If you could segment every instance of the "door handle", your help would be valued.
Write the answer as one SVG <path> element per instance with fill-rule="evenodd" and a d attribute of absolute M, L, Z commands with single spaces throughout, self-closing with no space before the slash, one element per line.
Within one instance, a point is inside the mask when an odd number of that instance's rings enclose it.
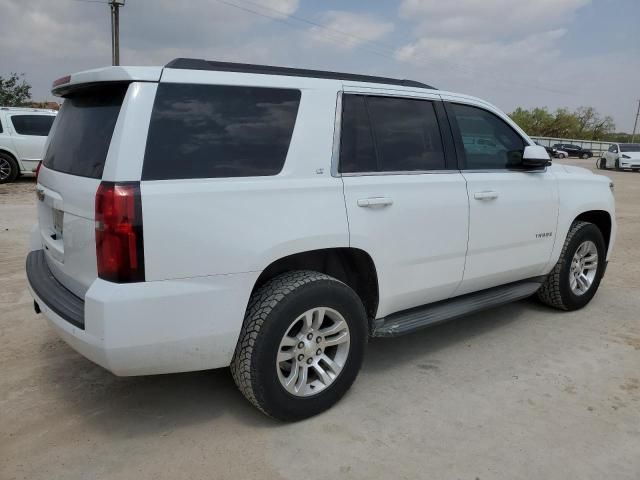
<path fill-rule="evenodd" d="M 359 199 L 356 204 L 360 207 L 370 208 L 375 207 L 381 207 L 388 206 L 393 204 L 393 199 L 386 197 L 373 197 L 371 198 Z"/>
<path fill-rule="evenodd" d="M 478 200 L 492 200 L 498 198 L 498 192 L 494 191 L 482 191 L 480 192 L 475 192 L 474 194 L 474 198 Z"/>

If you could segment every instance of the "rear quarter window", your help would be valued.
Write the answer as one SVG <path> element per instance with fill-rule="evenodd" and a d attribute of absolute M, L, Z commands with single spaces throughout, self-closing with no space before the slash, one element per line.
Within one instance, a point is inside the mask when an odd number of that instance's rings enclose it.
<path fill-rule="evenodd" d="M 299 90 L 269 88 L 166 83 L 159 85 L 151 118 L 142 174 L 142 180 L 238 177 L 276 175 L 282 170 L 289 147 L 297 115 L 301 94 Z"/>
<path fill-rule="evenodd" d="M 21 135 L 36 136 L 46 136 L 48 135 L 54 120 L 56 116 L 50 115 L 11 115 L 11 122 L 16 133 Z"/>

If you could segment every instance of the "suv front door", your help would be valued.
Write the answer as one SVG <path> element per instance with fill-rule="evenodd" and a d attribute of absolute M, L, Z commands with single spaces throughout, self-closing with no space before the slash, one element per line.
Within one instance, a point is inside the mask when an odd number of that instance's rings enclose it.
<path fill-rule="evenodd" d="M 549 261 L 556 231 L 558 208 L 558 194 L 555 176 L 548 170 L 531 172 L 519 170 L 525 145 L 530 144 L 503 117 L 484 106 L 471 103 L 445 103 L 451 123 L 463 176 L 466 180 L 470 209 L 469 241 L 463 281 L 455 294 L 458 295 L 541 275 Z M 491 151 L 474 148 L 472 140 L 481 138 L 491 142 L 497 146 Z"/>
<path fill-rule="evenodd" d="M 468 203 L 465 181 L 456 165 L 452 138 L 442 103 L 436 94 L 421 94 L 417 98 L 393 96 L 393 92 L 368 89 L 361 91 L 348 89 L 342 97 L 341 142 L 336 174 L 342 176 L 350 236 L 350 246 L 368 252 L 374 261 L 379 281 L 379 305 L 377 316 L 381 317 L 402 310 L 451 297 L 462 279 L 467 245 L 468 223 Z"/>

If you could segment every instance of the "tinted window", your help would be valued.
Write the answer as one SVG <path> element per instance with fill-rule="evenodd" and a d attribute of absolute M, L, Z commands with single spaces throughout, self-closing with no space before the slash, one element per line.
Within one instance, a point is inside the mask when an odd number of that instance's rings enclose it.
<path fill-rule="evenodd" d="M 281 171 L 289 148 L 301 95 L 299 90 L 245 87 L 179 84 L 161 84 L 158 89 L 151 119 L 142 176 L 146 180 L 256 176 L 275 175 Z"/>
<path fill-rule="evenodd" d="M 342 172 L 405 171 L 415 171 L 445 169 L 445 162 L 443 148 L 434 108 L 431 101 L 385 97 L 370 97 L 351 95 L 345 95 L 343 99 L 343 109 L 340 164 Z"/>
<path fill-rule="evenodd" d="M 445 165 L 444 154 L 438 125 L 432 103 L 428 101 L 395 98 L 369 97 L 367 101 L 382 171 L 410 171 L 444 169 Z"/>
<path fill-rule="evenodd" d="M 345 173 L 360 172 L 370 172 L 377 171 L 377 163 L 371 130 L 365 103 L 365 97 L 353 95 L 345 95 L 343 98 L 342 111 L 342 119 L 340 161 L 340 171 Z"/>
<path fill-rule="evenodd" d="M 52 115 L 11 115 L 11 121 L 16 132 L 21 135 L 42 136 L 46 136 L 48 135 L 55 117 Z"/>
<path fill-rule="evenodd" d="M 621 144 L 620 147 L 620 151 L 623 152 L 640 152 L 640 144 Z"/>
<path fill-rule="evenodd" d="M 500 169 L 517 167 L 521 163 L 525 145 L 523 140 L 509 125 L 496 115 L 483 109 L 465 105 L 453 104 L 452 107 L 462 138 L 466 160 L 466 169 Z"/>
<path fill-rule="evenodd" d="M 101 178 L 107 154 L 115 126 L 126 91 L 126 85 L 85 92 L 65 99 L 57 120 L 43 163 L 47 167 L 62 172 L 80 176 L 95 178 Z"/>

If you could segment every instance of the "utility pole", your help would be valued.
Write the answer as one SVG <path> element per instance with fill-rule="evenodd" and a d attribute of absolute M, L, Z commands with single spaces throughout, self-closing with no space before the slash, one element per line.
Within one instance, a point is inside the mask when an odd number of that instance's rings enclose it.
<path fill-rule="evenodd" d="M 636 117 L 635 119 L 633 131 L 631 139 L 631 143 L 635 143 L 634 142 L 638 120 L 640 116 L 640 98 L 638 101 L 638 107 Z"/>
<path fill-rule="evenodd" d="M 109 0 L 108 4 L 109 3 L 111 11 L 111 22 L 112 44 L 112 65 L 120 65 L 119 44 L 119 8 L 125 5 L 125 0 Z"/>

